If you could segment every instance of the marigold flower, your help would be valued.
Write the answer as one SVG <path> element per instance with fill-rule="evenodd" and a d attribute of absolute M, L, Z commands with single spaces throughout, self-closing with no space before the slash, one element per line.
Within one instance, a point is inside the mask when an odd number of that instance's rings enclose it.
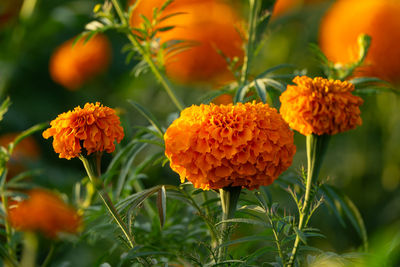
<path fill-rule="evenodd" d="M 173 122 L 167 130 L 164 136 L 166 151 L 166 155 L 169 159 L 171 168 L 179 174 L 182 182 L 186 179 L 193 183 L 195 188 L 210 189 L 218 189 L 230 186 L 241 186 L 248 189 L 253 189 L 263 185 L 269 185 L 284 171 L 291 165 L 296 148 L 293 142 L 293 133 L 288 126 L 274 108 L 270 108 L 267 104 L 253 102 L 244 104 L 240 103 L 236 105 L 208 105 L 192 106 L 182 111 L 180 117 Z"/>
<path fill-rule="evenodd" d="M 225 59 L 218 51 L 219 50 L 226 56 L 230 58 L 243 58 L 243 39 L 240 31 L 243 21 L 232 6 L 225 1 L 217 0 L 175 0 L 163 11 L 161 17 L 171 16 L 159 23 L 156 28 L 161 28 L 171 26 L 175 27 L 167 31 L 160 31 L 156 33 L 156 37 L 161 44 L 178 40 L 185 41 L 178 46 L 174 47 L 173 51 L 165 50 L 164 53 L 166 74 L 175 81 L 186 84 L 195 83 L 208 83 L 216 86 L 234 80 L 232 73 L 228 69 L 228 65 Z M 135 7 L 131 13 L 130 24 L 133 28 L 138 28 L 143 21 L 141 15 L 146 17 L 151 21 L 153 18 L 153 12 L 154 8 L 160 8 L 166 2 L 163 0 L 130 0 L 130 4 L 135 3 Z M 176 13 L 178 15 L 169 16 Z M 192 46 L 187 47 L 188 43 Z"/>
<path fill-rule="evenodd" d="M 52 79 L 57 83 L 71 90 L 79 89 L 85 82 L 91 79 L 95 76 L 101 73 L 108 67 L 111 56 L 111 48 L 108 39 L 103 35 L 97 34 L 85 43 L 85 38 L 82 38 L 74 44 L 75 38 L 69 40 L 57 48 L 51 57 L 49 68 Z"/>
<path fill-rule="evenodd" d="M 331 61 L 338 63 L 346 64 L 357 61 L 359 57 L 359 46 L 356 40 L 360 34 L 367 34 L 372 37 L 371 45 L 363 67 L 358 68 L 355 74 L 357 76 L 374 76 L 396 84 L 400 84 L 400 49 L 393 49 L 394 45 L 400 41 L 400 1 L 396 0 L 337 0 L 328 11 L 322 20 L 320 28 L 319 41 L 322 50 Z"/>
<path fill-rule="evenodd" d="M 98 152 L 105 151 L 109 153 L 113 152 L 115 149 L 114 141 L 120 142 L 123 138 L 124 134 L 123 129 L 120 124 L 120 120 L 113 109 L 104 106 L 97 102 L 97 104 L 87 103 L 82 110 L 79 105 L 73 110 L 61 114 L 49 124 L 52 127 L 43 132 L 43 137 L 47 139 L 52 136 L 54 138 L 53 143 L 53 147 L 56 153 L 59 153 L 59 157 L 69 159 L 79 156 L 82 150 L 82 145 L 88 155 L 94 152 Z"/>
<path fill-rule="evenodd" d="M 319 135 L 327 134 L 331 135 L 346 131 L 354 128 L 362 123 L 359 106 L 364 102 L 360 97 L 352 95 L 355 86 L 347 81 L 343 82 L 338 80 L 329 80 L 319 77 L 313 79 L 305 76 L 297 77 L 293 80 L 298 85 L 288 85 L 286 90 L 280 97 L 281 105 L 280 112 L 284 120 L 289 123 L 289 126 L 304 135 L 316 134 Z"/>
<path fill-rule="evenodd" d="M 14 228 L 20 231 L 38 231 L 51 238 L 56 238 L 58 233 L 62 232 L 71 233 L 77 233 L 81 224 L 81 218 L 73 208 L 66 204 L 55 194 L 42 189 L 34 189 L 28 192 L 28 197 L 30 198 L 18 202 L 16 201 L 11 202 L 8 209 L 8 219 Z"/>

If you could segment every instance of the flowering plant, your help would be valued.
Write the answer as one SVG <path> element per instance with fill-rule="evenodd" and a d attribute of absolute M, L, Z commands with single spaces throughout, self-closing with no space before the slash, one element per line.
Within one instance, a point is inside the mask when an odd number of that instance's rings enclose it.
<path fill-rule="evenodd" d="M 293 1 L 229 0 L 104 0 L 95 5 L 89 0 L 61 0 L 46 6 L 43 1 L 23 0 L 15 8 L 20 14 L 4 23 L 0 20 L 0 36 L 9 42 L 0 42 L 0 99 L 9 92 L 14 104 L 7 97 L 0 106 L 0 137 L 0 254 L 5 266 L 266 266 L 395 266 L 399 264 L 398 190 L 399 186 L 398 127 L 399 117 L 395 108 L 397 91 L 388 83 L 374 77 L 362 77 L 359 70 L 369 69 L 380 40 L 373 42 L 386 32 L 371 36 L 358 33 L 350 50 L 354 52 L 350 61 L 336 62 L 331 54 L 324 55 L 316 44 L 306 49 L 303 44 L 316 39 L 315 23 L 329 5 L 322 0 Z M 399 7 L 395 1 L 368 0 L 356 4 L 361 8 L 379 7 L 376 11 L 385 11 L 385 22 L 396 28 L 399 18 L 386 10 Z M 27 122 L 52 120 L 28 128 Z M 359 16 L 360 23 L 366 21 L 369 16 Z M 388 64 L 396 61 L 394 50 Z M 308 59 L 315 55 L 320 62 Z M 322 27 L 319 34 L 327 34 Z"/>

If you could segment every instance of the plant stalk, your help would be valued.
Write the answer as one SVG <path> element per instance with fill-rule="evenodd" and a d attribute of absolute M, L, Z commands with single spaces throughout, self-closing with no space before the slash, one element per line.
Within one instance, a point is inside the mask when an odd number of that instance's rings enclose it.
<path fill-rule="evenodd" d="M 22 267 L 33 267 L 35 266 L 37 250 L 38 248 L 38 242 L 36 234 L 32 232 L 25 232 L 24 235 L 24 246 L 22 254 L 22 257 L 20 265 Z"/>
<path fill-rule="evenodd" d="M 134 248 L 135 246 L 134 238 L 129 233 L 128 229 L 126 225 L 121 218 L 118 212 L 115 208 L 108 194 L 105 190 L 102 182 L 97 176 L 95 172 L 97 169 L 97 167 L 92 165 L 98 165 L 96 164 L 90 164 L 88 159 L 81 155 L 79 158 L 82 161 L 89 178 L 97 191 L 104 204 L 118 225 L 125 236 L 130 247 L 130 248 Z"/>
<path fill-rule="evenodd" d="M 138 51 L 149 66 L 151 70 L 163 87 L 179 111 L 183 111 L 183 106 L 174 93 L 173 88 L 169 80 L 163 75 L 161 70 L 157 67 L 152 58 L 145 50 L 132 32 L 129 27 L 129 23 L 124 13 L 118 0 L 111 0 L 112 3 L 121 21 L 122 25 L 129 29 L 126 33 L 129 40 L 134 46 Z"/>
<path fill-rule="evenodd" d="M 310 207 L 314 197 L 313 186 L 317 182 L 319 173 L 322 163 L 329 141 L 330 135 L 317 135 L 311 134 L 306 137 L 307 160 L 308 164 L 307 175 L 306 190 L 303 205 L 299 212 L 299 223 L 298 228 L 301 232 L 306 226 L 310 216 L 309 211 L 310 211 Z M 296 237 L 292 251 L 288 262 L 287 267 L 292 267 L 294 263 L 300 243 L 300 236 L 296 234 Z"/>
<path fill-rule="evenodd" d="M 219 189 L 220 193 L 220 197 L 222 209 L 222 217 L 221 236 L 219 244 L 218 257 L 218 262 L 225 261 L 227 254 L 227 247 L 220 246 L 229 240 L 230 233 L 229 232 L 229 222 L 223 222 L 233 218 L 235 213 L 237 204 L 241 190 L 241 186 L 238 187 L 226 187 Z"/>

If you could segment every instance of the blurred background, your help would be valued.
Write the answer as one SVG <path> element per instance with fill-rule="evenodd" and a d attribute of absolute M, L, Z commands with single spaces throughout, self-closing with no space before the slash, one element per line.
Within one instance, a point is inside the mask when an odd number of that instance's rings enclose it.
<path fill-rule="evenodd" d="M 147 122 L 126 100 L 131 99 L 150 109 L 166 128 L 177 111 L 166 94 L 150 72 L 135 76 L 132 70 L 139 61 L 135 58 L 127 62 L 124 48 L 128 42 L 125 36 L 114 31 L 104 33 L 109 42 L 108 59 L 99 62 L 87 59 L 99 65 L 109 60 L 108 66 L 102 67 L 100 72 L 72 89 L 55 81 L 50 74 L 50 64 L 52 56 L 60 45 L 81 33 L 86 25 L 93 20 L 93 7 L 103 1 L 85 0 L 0 0 L 0 97 L 10 96 L 12 104 L 0 125 L 0 136 L 20 132 L 36 124 L 52 120 L 59 114 L 87 102 L 100 102 L 105 105 L 117 108 L 120 113 L 126 135 L 123 143 L 127 143 L 135 132 L 134 126 L 148 126 Z M 329 150 L 320 175 L 328 183 L 339 188 L 354 201 L 364 219 L 372 250 L 380 251 L 382 244 L 389 244 L 395 234 L 399 235 L 400 221 L 400 125 L 399 95 L 391 93 L 361 95 L 365 101 L 362 107 L 363 125 L 352 131 L 338 135 L 331 139 Z M 319 25 L 322 17 L 334 1 L 288 1 L 275 10 L 257 59 L 251 69 L 251 73 L 255 75 L 270 67 L 284 63 L 295 65 L 288 73 L 306 73 L 311 77 L 323 75 L 319 64 L 308 43 L 318 44 Z M 40 133 L 32 136 L 31 144 L 20 143 L 20 153 L 13 160 L 23 162 L 23 168 L 38 168 L 43 170 L 40 175 L 32 177 L 33 182 L 44 187 L 54 188 L 70 196 L 74 184 L 84 176 L 83 168 L 77 159 L 69 160 L 59 159 L 52 149 L 50 140 L 44 140 Z M 312 242 L 321 249 L 341 253 L 358 250 L 362 242 L 349 222 L 344 228 L 325 205 L 313 218 L 311 224 L 318 226 L 327 238 L 315 238 Z M 174 83 L 175 90 L 186 106 L 200 102 L 201 97 L 212 89 L 210 85 L 185 85 Z M 158 184 L 179 184 L 179 178 L 171 172 L 168 166 L 158 166 L 146 171 L 149 177 L 143 181 L 146 187 Z M 294 163 L 288 172 L 297 173 L 302 165 L 306 165 L 305 138 L 296 132 L 295 142 L 298 148 Z M 286 192 L 274 183 L 270 189 L 275 199 L 293 205 Z M 242 16 L 246 9 L 237 1 L 233 5 Z M 2 145 L 10 141 L 5 136 Z M 104 159 L 105 167 L 111 157 Z"/>

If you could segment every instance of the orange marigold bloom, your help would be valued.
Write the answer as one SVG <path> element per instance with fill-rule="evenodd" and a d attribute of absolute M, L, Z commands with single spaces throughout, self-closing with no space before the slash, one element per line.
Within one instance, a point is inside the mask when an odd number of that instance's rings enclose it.
<path fill-rule="evenodd" d="M 77 233 L 81 224 L 81 218 L 74 209 L 66 204 L 55 194 L 45 190 L 39 189 L 35 189 L 28 192 L 29 198 L 18 202 L 17 201 L 11 202 L 8 211 L 8 219 L 14 228 L 20 231 L 39 231 L 48 237 L 52 238 L 56 238 L 58 233 L 62 232 L 73 233 Z"/>
<path fill-rule="evenodd" d="M 288 85 L 286 90 L 280 97 L 281 105 L 280 112 L 285 121 L 289 123 L 289 126 L 304 135 L 316 134 L 319 135 L 327 134 L 331 135 L 346 131 L 354 128 L 362 123 L 359 106 L 364 102 L 360 97 L 352 95 L 355 86 L 347 81 L 343 82 L 338 80 L 330 80 L 319 77 L 313 79 L 305 76 L 297 77 L 293 80 L 298 85 Z"/>
<path fill-rule="evenodd" d="M 357 61 L 359 54 L 359 47 L 357 41 L 358 36 L 363 33 L 367 34 L 372 37 L 371 45 L 363 67 L 357 69 L 356 76 L 375 76 L 393 83 L 400 85 L 400 49 L 395 48 L 400 41 L 400 0 L 337 0 L 331 7 L 322 20 L 320 28 L 319 41 L 322 50 L 330 60 L 339 63 L 345 64 Z"/>
<path fill-rule="evenodd" d="M 53 143 L 53 147 L 56 153 L 59 153 L 59 157 L 69 159 L 79 156 L 82 149 L 81 144 L 86 151 L 88 155 L 94 152 L 107 151 L 109 154 L 115 150 L 115 140 L 119 143 L 124 137 L 123 129 L 120 124 L 120 120 L 113 109 L 104 106 L 97 102 L 96 104 L 88 103 L 81 110 L 80 105 L 73 110 L 61 114 L 49 124 L 52 127 L 43 132 L 43 137 L 47 139 L 52 136 L 54 138 Z"/>
<path fill-rule="evenodd" d="M 208 105 L 192 106 L 182 111 L 180 117 L 173 122 L 167 130 L 164 136 L 166 151 L 166 155 L 169 159 L 171 168 L 179 174 L 183 183 L 187 178 L 196 188 L 209 189 L 218 189 L 230 186 L 241 186 L 248 189 L 253 189 L 263 185 L 269 185 L 284 171 L 291 165 L 296 148 L 293 142 L 293 133 L 275 109 L 265 104 L 252 102 L 244 104 L 240 103 L 236 105 Z"/>
<path fill-rule="evenodd" d="M 84 83 L 105 70 L 109 66 L 111 55 L 111 48 L 108 39 L 103 35 L 98 34 L 86 42 L 85 43 L 85 38 L 82 38 L 74 44 L 75 38 L 69 40 L 56 49 L 51 58 L 49 68 L 52 79 L 57 83 L 71 90 L 79 89 Z"/>

